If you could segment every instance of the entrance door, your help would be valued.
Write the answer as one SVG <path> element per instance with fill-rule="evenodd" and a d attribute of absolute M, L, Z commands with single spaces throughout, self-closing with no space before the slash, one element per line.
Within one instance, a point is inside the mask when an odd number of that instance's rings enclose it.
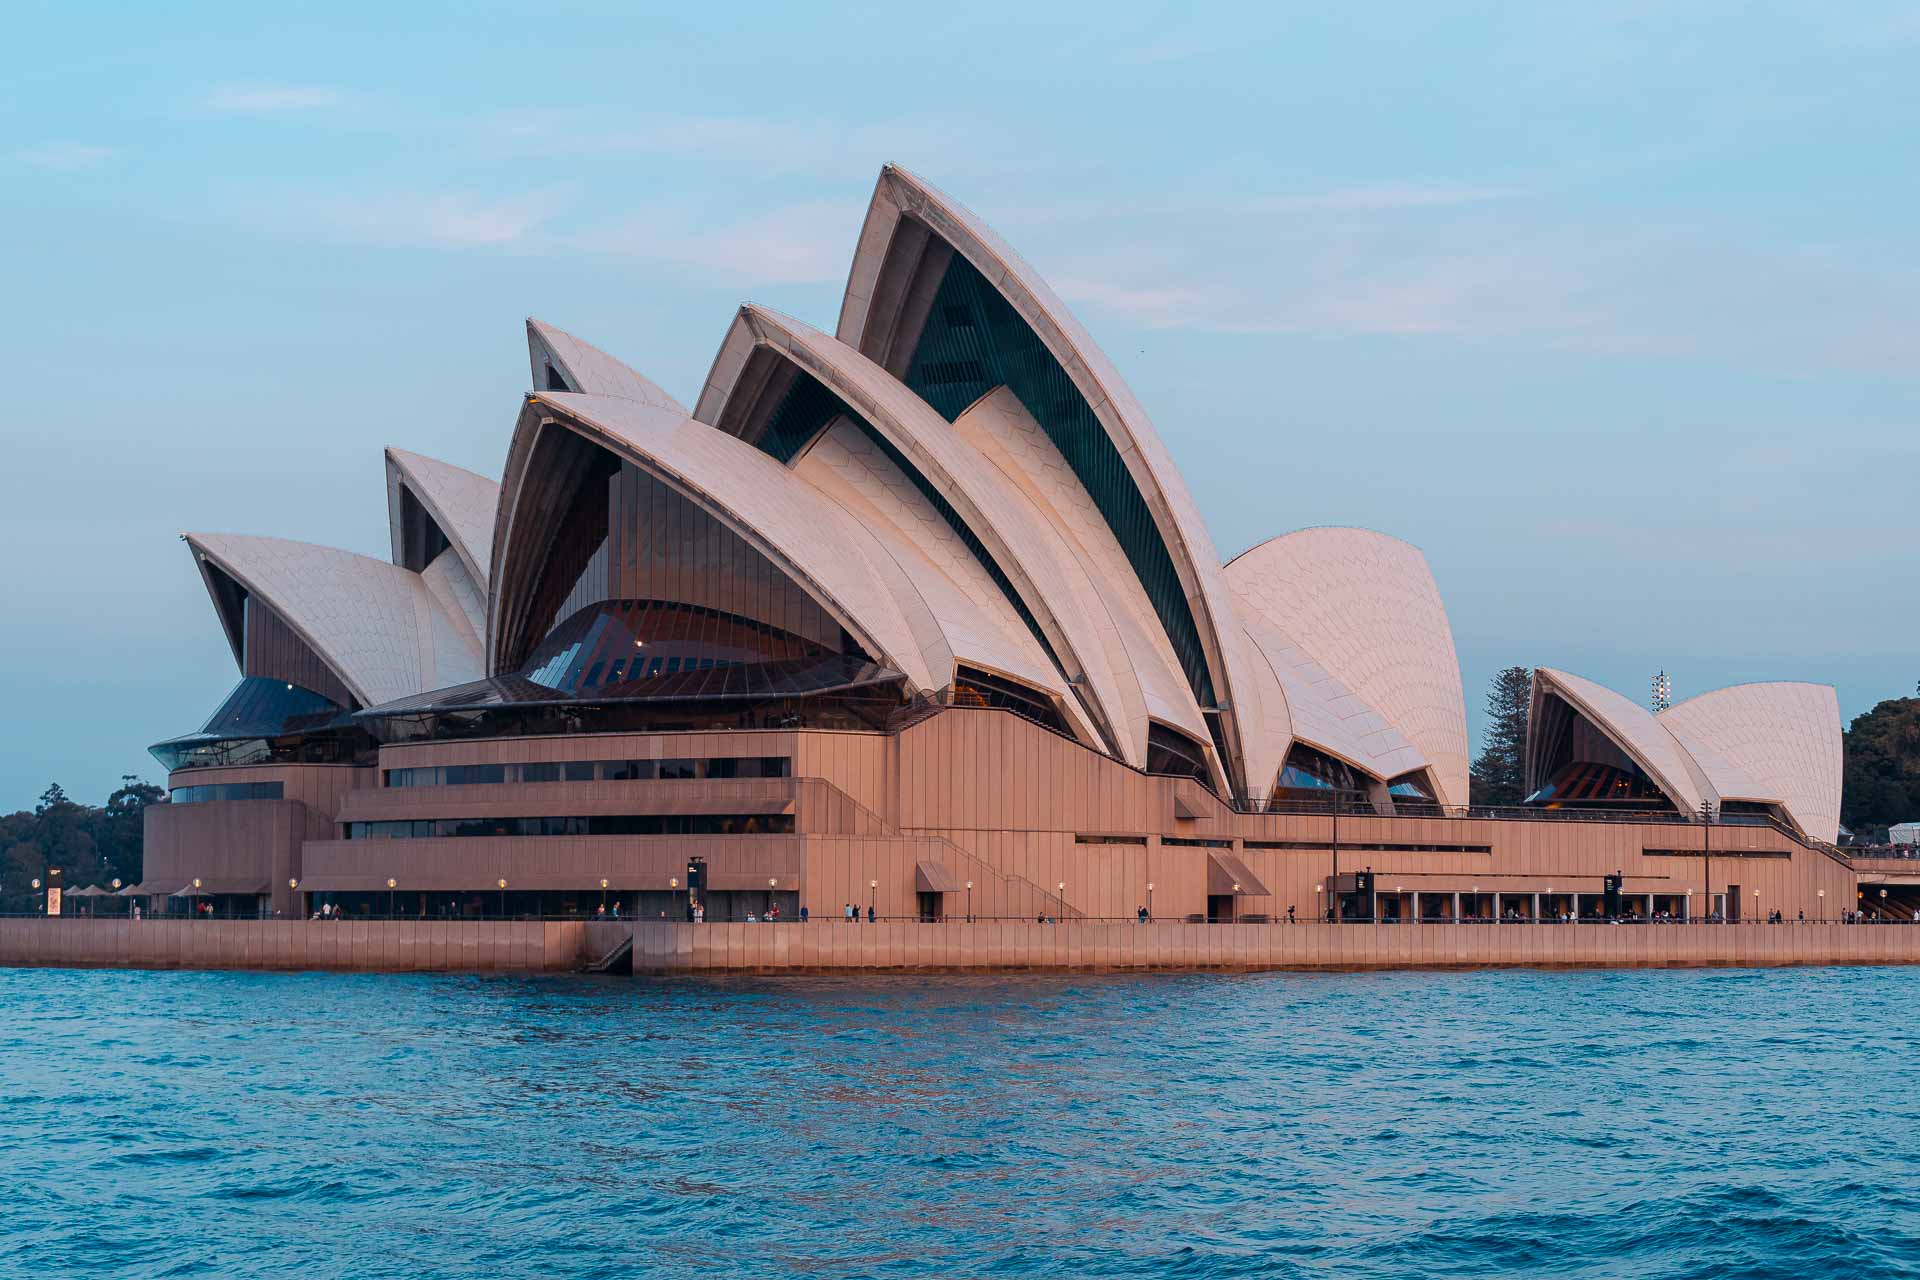
<path fill-rule="evenodd" d="M 1231 922 L 1234 918 L 1235 898 L 1231 895 L 1209 895 L 1207 901 L 1207 917 L 1209 922 Z"/>
<path fill-rule="evenodd" d="M 937 922 L 941 917 L 941 904 L 942 894 L 937 892 L 921 891 L 917 893 L 918 907 L 918 917 L 921 922 Z"/>
<path fill-rule="evenodd" d="M 1726 920 L 1730 923 L 1739 923 L 1741 919 L 1741 893 L 1739 885 L 1729 884 L 1726 891 Z"/>

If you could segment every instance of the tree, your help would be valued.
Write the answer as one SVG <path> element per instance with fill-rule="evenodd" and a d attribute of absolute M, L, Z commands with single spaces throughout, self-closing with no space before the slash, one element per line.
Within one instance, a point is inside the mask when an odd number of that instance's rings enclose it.
<path fill-rule="evenodd" d="M 1531 697 L 1532 670 L 1514 665 L 1498 672 L 1490 682 L 1486 703 L 1488 723 L 1483 750 L 1472 765 L 1470 779 L 1471 803 L 1477 805 L 1517 805 L 1525 798 L 1525 756 Z"/>
<path fill-rule="evenodd" d="M 49 785 L 34 808 L 0 815 L 0 912 L 22 912 L 35 909 L 39 899 L 30 882 L 37 876 L 44 881 L 52 868 L 60 868 L 62 884 L 70 891 L 92 884 L 107 885 L 115 876 L 130 885 L 142 879 L 144 808 L 151 804 L 168 802 L 165 791 L 128 774 L 103 808 L 73 801 L 58 784 Z"/>
<path fill-rule="evenodd" d="M 1884 841 L 1889 825 L 1920 819 L 1920 697 L 1885 700 L 1852 721 L 1843 738 L 1844 771 L 1842 821 L 1860 840 Z"/>
<path fill-rule="evenodd" d="M 167 802 L 167 792 L 132 775 L 123 775 L 121 786 L 112 793 L 104 810 L 98 812 L 95 840 L 107 879 L 118 878 L 127 884 L 138 883 L 142 876 L 144 810 L 148 805 Z"/>

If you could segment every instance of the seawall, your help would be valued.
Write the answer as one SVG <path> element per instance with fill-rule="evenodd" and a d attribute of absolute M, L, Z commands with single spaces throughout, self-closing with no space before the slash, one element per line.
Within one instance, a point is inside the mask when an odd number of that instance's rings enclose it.
<path fill-rule="evenodd" d="M 712 972 L 1217 971 L 1446 969 L 1488 967 L 1742 967 L 1920 963 L 1920 927 L 1897 925 L 1788 924 L 1784 925 L 1223 925 L 1105 922 L 1044 925 L 1022 921 L 745 924 L 371 921 L 365 922 L 0 919 L 0 965 L 19 967 L 556 973 L 574 971 L 610 953 L 631 935 L 633 972 L 655 975 Z"/>
<path fill-rule="evenodd" d="M 494 921 L 466 922 L 410 921 L 326 922 L 299 920 L 144 920 L 68 918 L 0 920 L 0 966 L 86 968 L 480 972 L 568 972 L 578 967 L 589 948 L 589 931 L 612 948 L 624 929 L 578 921 Z"/>

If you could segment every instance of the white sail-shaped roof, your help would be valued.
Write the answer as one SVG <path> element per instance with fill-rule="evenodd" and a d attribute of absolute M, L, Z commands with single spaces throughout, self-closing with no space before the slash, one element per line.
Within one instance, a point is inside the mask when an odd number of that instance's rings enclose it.
<path fill-rule="evenodd" d="M 561 330 L 530 317 L 526 322 L 533 386 L 538 391 L 563 391 L 633 400 L 645 405 L 686 413 L 685 408 L 656 384 L 607 353 Z M 553 371 L 565 385 L 554 387 Z"/>
<path fill-rule="evenodd" d="M 1692 697 L 1661 712 L 1657 718 L 1704 766 L 1708 759 L 1723 763 L 1720 776 L 1707 769 L 1722 799 L 1780 803 L 1805 835 L 1831 844 L 1838 836 L 1843 771 L 1843 741 L 1836 693 L 1831 686 L 1796 682 L 1766 682 L 1727 687 Z"/>
<path fill-rule="evenodd" d="M 501 584 L 517 580 L 516 559 L 540 554 L 540 548 L 517 548 L 513 524 L 535 437 L 552 422 L 581 435 L 648 472 L 723 522 L 805 589 L 875 656 L 907 675 L 915 687 L 929 692 L 942 684 L 927 667 L 909 621 L 887 583 L 892 563 L 870 534 L 847 513 L 766 454 L 678 412 L 629 399 L 565 393 L 547 393 L 527 398 L 515 435 L 501 508 L 508 522 L 501 532 Z M 500 619 L 495 617 L 493 644 L 499 644 Z M 503 608 L 503 596 L 495 593 L 494 612 Z"/>
<path fill-rule="evenodd" d="M 1258 660 L 1266 666 L 1288 718 L 1291 739 L 1308 744 L 1384 782 L 1428 765 L 1428 761 L 1394 725 L 1320 664 L 1252 602 L 1242 601 L 1240 616 Z M 1283 759 L 1273 762 L 1273 773 L 1258 779 L 1263 795 L 1274 787 Z M 1275 697 L 1275 689 L 1262 689 L 1263 705 Z"/>
<path fill-rule="evenodd" d="M 464 617 L 449 615 L 419 574 L 383 561 L 337 549 L 274 538 L 224 534 L 184 534 L 192 550 L 274 611 L 363 705 L 371 705 L 478 678 L 482 674 L 480 650 Z"/>
<path fill-rule="evenodd" d="M 952 423 L 954 433 L 994 464 L 1005 483 L 1019 490 L 1034 509 L 1050 523 L 1091 580 L 1098 585 L 1141 686 L 1149 716 L 1186 734 L 1211 755 L 1210 733 L 1142 587 L 1125 558 L 1125 554 L 1087 492 L 1038 423 L 1009 389 L 1002 386 L 977 401 Z"/>
<path fill-rule="evenodd" d="M 1548 691 L 1562 698 L 1644 771 L 1682 813 L 1696 813 L 1704 802 L 1717 800 L 1704 773 L 1671 732 L 1643 706 L 1612 690 L 1584 678 L 1549 668 L 1535 669 L 1533 721 L 1539 721 L 1541 696 Z"/>
<path fill-rule="evenodd" d="M 1259 716 L 1247 716 L 1239 701 L 1252 676 L 1250 657 L 1218 556 L 1198 510 L 1148 416 L 1110 361 L 1038 273 L 972 212 L 911 173 L 888 164 L 878 180 L 852 264 L 837 331 L 839 339 L 873 359 L 895 377 L 903 373 L 945 262 L 957 253 L 1014 309 L 1062 370 L 1110 440 L 1174 574 L 1203 657 L 1213 697 L 1222 720 L 1230 776 L 1245 778 L 1249 759 L 1272 760 L 1285 752 Z"/>
<path fill-rule="evenodd" d="M 455 465 L 390 446 L 385 450 L 389 503 L 389 517 L 394 563 L 404 563 L 403 490 L 411 493 L 430 516 L 471 575 L 475 585 L 484 590 L 489 576 L 493 526 L 498 506 L 500 483 Z"/>
<path fill-rule="evenodd" d="M 1047 692 L 1070 722 L 1085 718 L 1044 652 L 989 575 L 912 481 L 852 422 L 842 416 L 791 462 L 792 472 L 853 515 L 883 546 L 924 602 L 937 629 L 919 638 L 930 669 L 937 674 L 962 663 L 1002 675 Z M 1090 726 L 1081 732 L 1091 740 Z"/>
<path fill-rule="evenodd" d="M 1118 631 L 1095 585 L 1055 529 L 924 401 L 851 346 L 780 314 L 752 306 L 741 308 L 700 399 L 701 421 L 733 420 L 728 405 L 756 349 L 766 349 L 819 382 L 897 450 L 938 492 L 1012 585 L 1016 604 L 1030 612 L 1071 681 L 1084 683 L 1086 702 L 1118 757 L 1137 766 L 1145 762 L 1149 720 L 1146 702 Z"/>
<path fill-rule="evenodd" d="M 1261 615 L 1342 690 L 1391 727 L 1402 743 L 1376 757 L 1383 761 L 1402 745 L 1410 743 L 1422 764 L 1431 770 L 1443 804 L 1467 802 L 1469 755 L 1462 683 L 1446 610 L 1423 554 L 1408 543 L 1371 531 L 1353 528 L 1313 528 L 1273 538 L 1240 555 L 1226 566 L 1227 580 L 1241 603 Z M 1342 706 L 1342 693 L 1323 699 L 1330 707 Z M 1300 734 L 1301 710 L 1294 709 L 1295 733 Z"/>

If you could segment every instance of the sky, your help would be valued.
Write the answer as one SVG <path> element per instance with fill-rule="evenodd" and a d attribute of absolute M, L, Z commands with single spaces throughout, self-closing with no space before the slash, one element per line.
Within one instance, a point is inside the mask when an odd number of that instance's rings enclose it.
<path fill-rule="evenodd" d="M 388 554 L 381 447 L 394 444 L 498 476 L 528 370 L 522 320 L 531 314 L 607 349 L 691 404 L 736 306 L 754 300 L 831 330 L 863 211 L 882 163 L 902 163 L 979 212 L 1055 286 L 1128 378 L 1182 470 L 1223 557 L 1300 526 L 1363 525 L 1422 547 L 1448 604 L 1477 745 L 1487 679 L 1502 665 L 1560 666 L 1642 698 L 1659 668 L 1682 697 L 1735 681 L 1796 678 L 1834 683 L 1847 718 L 1920 682 L 1915 516 L 1920 507 L 1919 9 L 1907 4 L 1639 3 L 760 5 L 12 4 L 0 95 L 0 357 L 15 395 L 0 473 L 0 811 L 29 805 L 50 781 L 99 802 L 124 773 L 165 781 L 146 745 L 197 728 L 239 677 L 179 532 L 256 532 Z"/>

